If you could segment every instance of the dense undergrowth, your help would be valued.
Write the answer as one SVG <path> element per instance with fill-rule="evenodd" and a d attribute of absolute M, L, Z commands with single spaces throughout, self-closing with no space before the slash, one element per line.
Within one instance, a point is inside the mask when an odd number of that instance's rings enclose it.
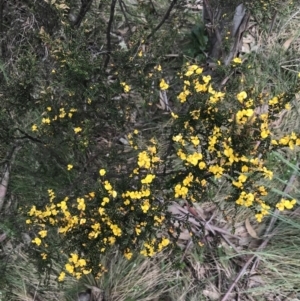
<path fill-rule="evenodd" d="M 231 225 L 227 233 L 234 236 L 240 224 L 249 219 L 257 225 L 264 224 L 280 211 L 295 209 L 299 190 L 282 193 L 290 174 L 283 174 L 276 162 L 278 152 L 281 160 L 294 167 L 300 142 L 299 127 L 282 125 L 287 116 L 291 119 L 299 107 L 295 97 L 299 91 L 298 65 L 288 70 L 278 69 L 276 55 L 261 51 L 234 58 L 226 65 L 221 58 L 214 61 L 212 70 L 206 66 L 206 43 L 210 39 L 202 25 L 188 34 L 188 23 L 199 22 L 186 3 L 174 1 L 173 15 L 167 15 L 170 8 L 166 3 L 131 3 L 106 1 L 98 12 L 99 3 L 93 2 L 89 11 L 82 20 L 71 22 L 69 7 L 76 7 L 75 2 L 45 1 L 44 8 L 23 4 L 18 12 L 23 19 L 24 36 L 11 39 L 3 64 L 2 80 L 1 137 L 3 144 L 3 165 L 10 173 L 9 190 L 5 196 L 14 205 L 6 205 L 1 226 L 17 245 L 19 231 L 28 241 L 22 251 L 32 270 L 47 284 L 53 286 L 53 280 L 71 287 L 77 279 L 106 290 L 108 300 L 150 300 L 168 295 L 173 300 L 198 300 L 205 290 L 209 298 L 220 299 L 222 290 L 230 284 L 218 284 L 214 297 L 205 284 L 199 290 L 185 283 L 181 273 L 172 271 L 170 258 L 174 257 L 175 270 L 192 271 L 190 276 L 196 283 L 208 275 L 209 283 L 222 276 L 232 279 L 233 263 L 240 252 L 254 252 L 243 245 L 235 255 L 215 237 L 210 241 L 205 227 L 190 225 L 190 216 L 200 222 L 193 210 L 210 203 L 215 206 L 211 219 L 218 217 L 220 225 Z M 126 292 L 131 283 L 119 290 L 109 277 L 119 271 L 110 271 L 111 260 L 115 260 L 129 270 L 146 265 L 158 278 L 170 274 L 168 280 L 155 283 L 158 292 L 137 286 Z M 179 247 L 183 231 L 187 231 L 189 243 L 197 245 L 196 254 L 202 247 L 203 269 L 196 277 L 195 254 L 182 253 Z M 284 251 L 287 245 L 283 244 L 276 251 L 273 246 L 260 256 L 262 272 L 270 266 L 277 269 L 273 259 Z M 42 14 L 47 12 L 61 22 L 45 24 L 38 17 L 24 21 L 30 11 Z M 259 7 L 249 7 L 251 13 L 259 19 L 261 7 L 272 13 L 277 4 L 271 1 Z M 223 270 L 218 275 L 205 265 L 213 261 Z M 180 206 L 188 213 L 183 219 L 174 213 L 174 206 Z M 281 223 L 287 223 L 293 236 L 297 221 L 288 218 Z M 269 74 L 261 69 L 266 55 L 271 63 Z M 291 59 L 293 50 L 276 53 L 282 59 Z M 7 258 L 7 265 L 13 266 L 7 250 L 3 247 L 3 258 Z M 6 289 L 14 286 L 8 276 L 2 283 Z M 8 59 L 8 51 L 14 54 L 15 48 L 19 50 L 13 61 Z M 218 254 L 208 251 L 216 245 L 223 251 Z M 255 284 L 244 291 L 255 295 Z M 163 26 L 158 28 L 157 15 L 164 19 Z M 186 288 L 184 294 L 178 293 L 177 286 Z M 285 288 L 280 293 L 289 294 L 293 289 Z M 37 290 L 37 282 L 31 288 L 24 293 Z M 267 280 L 259 279 L 260 283 L 271 285 Z M 228 272 L 224 265 L 228 260 L 230 268 Z M 96 33 L 108 32 L 109 37 Z M 2 270 L 8 273 L 5 263 Z M 20 24 L 15 23 L 14 32 Z"/>

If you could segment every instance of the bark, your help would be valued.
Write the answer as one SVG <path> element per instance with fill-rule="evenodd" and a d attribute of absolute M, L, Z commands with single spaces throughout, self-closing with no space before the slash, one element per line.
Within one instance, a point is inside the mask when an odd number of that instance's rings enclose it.
<path fill-rule="evenodd" d="M 230 1 L 203 0 L 203 20 L 209 36 L 209 46 L 207 63 L 209 65 L 219 60 L 228 65 L 233 58 L 237 56 L 241 46 L 242 36 L 246 29 L 250 15 L 242 1 L 238 1 L 234 0 Z"/>

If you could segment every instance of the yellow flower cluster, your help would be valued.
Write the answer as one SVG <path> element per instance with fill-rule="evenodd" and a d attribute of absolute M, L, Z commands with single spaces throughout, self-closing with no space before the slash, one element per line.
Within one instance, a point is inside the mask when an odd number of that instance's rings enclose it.
<path fill-rule="evenodd" d="M 229 93 L 225 90 L 215 91 L 211 76 L 202 74 L 203 68 L 195 64 L 187 64 L 180 75 L 182 85 L 177 93 L 178 104 L 174 106 L 174 112 L 170 110 L 172 130 L 170 153 L 166 155 L 166 162 L 162 162 L 155 139 L 151 139 L 149 146 L 139 149 L 138 143 L 144 132 L 136 129 L 127 135 L 130 147 L 139 151 L 133 168 L 129 170 L 129 175 L 125 180 L 120 177 L 112 178 L 113 172 L 108 172 L 103 168 L 98 169 L 98 178 L 91 189 L 82 193 L 81 187 L 69 197 L 56 196 L 52 189 L 48 189 L 49 203 L 39 210 L 34 205 L 28 213 L 30 217 L 26 222 L 30 227 L 37 226 L 37 234 L 32 243 L 43 248 L 42 258 L 47 258 L 46 246 L 50 239 L 47 226 L 55 226 L 62 237 L 68 242 L 69 246 L 77 246 L 70 255 L 64 269 L 57 279 L 62 282 L 67 272 L 78 279 L 83 275 L 91 273 L 99 274 L 103 271 L 101 266 L 91 266 L 90 248 L 97 254 L 107 252 L 112 245 L 121 246 L 121 251 L 128 260 L 132 258 L 135 249 L 145 256 L 151 256 L 161 251 L 171 243 L 168 237 L 161 236 L 162 231 L 154 231 L 148 235 L 147 231 L 152 227 L 163 228 L 167 217 L 164 213 L 164 206 L 158 197 L 166 191 L 160 184 L 170 184 L 167 193 L 171 193 L 171 199 L 185 199 L 190 202 L 198 201 L 208 189 L 210 183 L 218 184 L 221 180 L 229 183 L 231 190 L 229 199 L 241 206 L 252 207 L 256 210 L 256 220 L 261 221 L 270 211 L 270 204 L 265 201 L 268 191 L 264 186 L 257 185 L 256 179 L 272 180 L 274 173 L 265 166 L 265 155 L 274 148 L 285 147 L 293 148 L 300 145 L 300 140 L 295 132 L 278 138 L 271 131 L 271 124 L 281 108 L 287 107 L 285 95 L 278 95 L 264 102 L 250 90 Z M 55 106 L 46 108 L 40 123 L 31 124 L 31 130 L 40 134 L 50 130 L 52 122 L 68 123 L 74 139 L 79 140 L 88 135 L 89 129 L 84 121 L 73 123 L 70 119 L 77 110 L 60 103 Z M 276 206 L 279 210 L 292 209 L 297 201 L 282 199 Z M 172 85 L 159 74 L 158 87 L 161 91 L 166 91 Z M 128 93 L 133 89 L 125 82 L 120 82 L 123 92 Z M 162 69 L 159 64 L 148 77 L 153 79 Z M 65 166 L 70 178 L 75 172 L 71 163 Z M 267 105 L 267 113 L 259 114 L 257 108 L 263 104 Z M 84 102 L 92 105 L 91 94 L 85 97 Z M 232 64 L 242 64 L 241 58 L 234 58 Z M 130 109 L 126 110 L 125 116 L 130 116 Z M 73 97 L 75 92 L 70 90 L 69 96 Z M 123 170 L 123 166 L 118 166 L 117 171 Z M 184 110 L 179 107 L 184 103 Z M 174 157 L 176 164 L 171 164 Z"/>
<path fill-rule="evenodd" d="M 161 251 L 162 249 L 170 244 L 170 242 L 168 238 L 163 237 L 159 243 L 158 244 L 155 238 L 150 242 L 145 242 L 144 245 L 144 250 L 143 248 L 140 252 L 142 255 L 151 257 L 155 255 L 156 253 Z M 156 249 L 155 245 L 157 244 L 158 246 Z"/>
<path fill-rule="evenodd" d="M 201 75 L 203 70 L 204 69 L 196 65 L 188 65 L 187 70 L 184 74 L 184 75 L 187 79 L 183 80 L 184 84 L 182 92 L 181 91 L 177 97 L 180 101 L 182 103 L 186 102 L 189 95 L 193 95 L 194 92 L 198 93 L 203 92 L 208 92 L 209 96 L 210 94 L 209 101 L 211 104 L 215 104 L 219 101 L 223 99 L 225 95 L 225 93 L 215 91 L 210 83 L 211 79 L 211 76 L 202 76 L 200 82 L 199 79 L 199 75 Z"/>
<path fill-rule="evenodd" d="M 203 181 L 208 174 L 217 179 L 223 177 L 228 179 L 237 193 L 235 200 L 236 204 L 243 206 L 256 208 L 256 217 L 259 222 L 268 214 L 270 207 L 262 198 L 268 194 L 263 185 L 256 189 L 252 180 L 253 175 L 271 180 L 274 173 L 265 166 L 265 162 L 261 157 L 270 152 L 273 147 L 283 147 L 287 146 L 291 149 L 300 145 L 300 138 L 294 133 L 275 140 L 270 126 L 277 114 L 288 105 L 286 97 L 283 93 L 265 101 L 268 105 L 268 112 L 257 114 L 255 108 L 263 104 L 261 95 L 253 97 L 252 90 L 235 93 L 235 101 L 228 111 L 228 105 L 222 101 L 227 96 L 225 92 L 218 92 L 213 89 L 210 76 L 202 76 L 202 68 L 196 65 L 188 65 L 181 76 L 183 80 L 183 89 L 178 96 L 179 103 L 185 103 L 188 97 L 192 108 L 187 116 L 183 115 L 173 119 L 174 124 L 184 124 L 176 128 L 180 129 L 172 137 L 178 158 L 182 161 L 182 171 L 186 171 L 186 177 L 174 185 L 174 198 L 183 198 L 192 201 L 196 200 L 195 191 L 202 191 Z M 266 143 L 263 150 L 257 151 L 261 142 Z M 241 59 L 235 58 L 232 63 L 238 64 L 242 63 Z M 219 120 L 223 118 L 224 123 L 219 127 Z M 284 203 L 280 203 L 277 207 L 282 208 Z M 287 208 L 292 206 L 286 202 Z"/>
<path fill-rule="evenodd" d="M 57 120 L 59 119 L 57 118 L 64 119 L 67 114 L 70 119 L 76 111 L 77 113 L 77 109 L 71 107 L 68 113 L 64 107 L 59 108 L 58 113 L 57 115 L 49 115 L 52 111 L 52 107 L 48 106 L 46 109 L 47 112 L 43 113 L 43 115 L 48 115 L 47 117 L 43 117 L 41 120 L 41 124 L 48 125 L 52 124 L 50 123 Z M 37 132 L 39 127 L 38 126 L 37 124 L 33 124 L 31 128 L 32 132 Z M 75 128 L 74 129 L 75 133 L 81 131 L 79 127 Z M 78 130 L 75 130 L 76 129 Z"/>
<path fill-rule="evenodd" d="M 258 222 L 261 222 L 264 217 L 265 216 L 269 214 L 270 206 L 266 204 L 262 201 L 257 199 L 257 200 L 260 204 L 260 213 L 255 214 L 255 216 Z"/>
<path fill-rule="evenodd" d="M 274 139 L 270 142 L 274 145 L 287 146 L 291 149 L 293 150 L 295 147 L 296 146 L 300 146 L 300 138 L 293 132 L 289 135 L 287 135 L 277 140 L 275 139 Z"/>
<path fill-rule="evenodd" d="M 166 90 L 170 87 L 169 86 L 165 81 L 164 79 L 161 79 L 160 85 L 160 89 L 162 90 Z"/>
<path fill-rule="evenodd" d="M 71 255 L 69 259 L 68 258 L 68 263 L 65 264 L 65 270 L 70 274 L 78 279 L 80 279 L 82 275 L 86 275 L 91 273 L 92 269 L 87 269 L 87 263 L 85 259 L 79 257 L 77 253 L 71 253 Z M 63 281 L 66 275 L 64 271 L 62 272 L 61 272 L 58 278 L 59 281 Z"/>
<path fill-rule="evenodd" d="M 121 86 L 122 86 L 125 93 L 128 93 L 131 89 L 131 87 L 124 82 L 121 82 Z"/>
<path fill-rule="evenodd" d="M 245 191 L 242 191 L 239 197 L 236 201 L 236 204 L 244 206 L 249 207 L 253 205 L 254 198 L 254 194 L 250 193 L 246 193 Z"/>
<path fill-rule="evenodd" d="M 295 199 L 290 200 L 284 199 L 282 198 L 280 202 L 276 204 L 276 208 L 278 208 L 278 210 L 282 211 L 286 209 L 292 209 L 297 202 Z"/>

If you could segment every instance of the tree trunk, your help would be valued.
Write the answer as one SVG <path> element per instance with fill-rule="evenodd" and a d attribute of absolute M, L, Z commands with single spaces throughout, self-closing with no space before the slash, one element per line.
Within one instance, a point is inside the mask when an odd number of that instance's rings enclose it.
<path fill-rule="evenodd" d="M 227 66 L 233 58 L 237 56 L 239 51 L 240 51 L 242 38 L 243 34 L 246 30 L 250 15 L 247 11 L 244 4 L 239 0 L 218 0 L 203 0 L 203 18 L 209 37 L 209 46 L 207 62 L 209 66 L 215 64 L 216 61 L 221 61 Z"/>

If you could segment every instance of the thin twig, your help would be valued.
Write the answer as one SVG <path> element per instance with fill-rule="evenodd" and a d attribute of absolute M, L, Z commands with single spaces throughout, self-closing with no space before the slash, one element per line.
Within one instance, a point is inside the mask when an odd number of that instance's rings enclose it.
<path fill-rule="evenodd" d="M 165 22 L 169 17 L 171 11 L 175 5 L 177 1 L 178 0 L 173 0 L 170 5 L 166 13 L 161 21 L 155 28 L 147 37 L 146 40 L 150 39 L 155 33 L 155 32 L 159 30 L 159 29 Z"/>
<path fill-rule="evenodd" d="M 123 7 L 124 8 L 126 13 L 133 17 L 138 18 L 140 18 L 140 16 L 132 13 L 132 11 L 131 13 L 127 6 L 125 2 L 122 1 Z"/>
<path fill-rule="evenodd" d="M 128 18 L 127 17 L 126 13 L 124 9 L 125 4 L 124 3 L 122 0 L 119 0 L 119 5 L 121 9 L 123 15 L 125 19 L 125 21 L 128 27 L 128 29 L 130 33 L 131 34 L 132 34 L 132 30 L 130 25 L 129 22 Z"/>
<path fill-rule="evenodd" d="M 90 8 L 93 0 L 81 0 L 81 7 L 78 15 L 75 21 L 74 22 L 74 27 L 79 28 L 82 21 L 86 14 Z"/>
<path fill-rule="evenodd" d="M 253 255 L 244 265 L 240 272 L 238 274 L 233 282 L 230 286 L 226 293 L 221 300 L 222 301 L 223 301 L 227 300 L 230 294 L 240 279 L 245 273 L 248 267 L 257 256 L 258 255 Z M 273 234 L 267 237 L 259 247 L 257 250 L 259 251 L 263 249 L 267 244 L 271 238 L 275 233 L 275 231 Z"/>
<path fill-rule="evenodd" d="M 188 251 L 191 247 L 193 243 L 193 242 L 192 238 L 190 238 L 186 246 L 182 256 L 180 262 L 183 262 L 186 255 Z"/>
<path fill-rule="evenodd" d="M 106 35 L 107 45 L 107 56 L 104 65 L 104 69 L 106 69 L 108 65 L 110 59 L 111 49 L 111 39 L 110 35 L 111 33 L 111 29 L 114 17 L 116 2 L 118 0 L 112 0 L 110 10 L 110 18 L 108 23 Z"/>

